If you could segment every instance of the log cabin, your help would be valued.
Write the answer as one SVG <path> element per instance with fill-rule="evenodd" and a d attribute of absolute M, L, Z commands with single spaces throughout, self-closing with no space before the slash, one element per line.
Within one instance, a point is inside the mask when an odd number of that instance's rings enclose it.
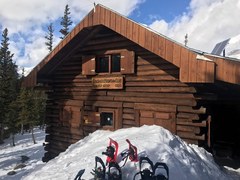
<path fill-rule="evenodd" d="M 116 130 L 122 128 L 136 127 L 144 125 L 158 125 L 167 129 L 189 143 L 193 143 L 202 146 L 215 147 L 220 144 L 225 147 L 231 148 L 231 153 L 239 154 L 240 143 L 240 62 L 236 59 L 218 56 L 194 50 L 180 44 L 171 39 L 125 17 L 120 14 L 101 5 L 97 5 L 34 69 L 25 78 L 22 85 L 27 88 L 31 87 L 44 89 L 48 95 L 46 119 L 47 124 L 44 161 L 48 161 L 67 149 L 68 146 L 98 129 Z"/>

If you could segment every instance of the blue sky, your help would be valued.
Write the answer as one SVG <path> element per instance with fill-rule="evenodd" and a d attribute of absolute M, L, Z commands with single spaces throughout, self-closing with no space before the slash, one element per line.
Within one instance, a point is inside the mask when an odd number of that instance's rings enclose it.
<path fill-rule="evenodd" d="M 188 33 L 188 46 L 206 52 L 210 52 L 214 48 L 215 44 L 226 39 L 240 34 L 240 23 L 239 19 L 240 15 L 240 0 L 120 0 L 41 0 L 11 0 L 11 4 L 8 0 L 0 0 L 0 31 L 2 32 L 3 28 L 7 27 L 9 31 L 10 45 L 10 49 L 14 55 L 14 59 L 19 67 L 23 67 L 30 69 L 42 60 L 48 53 L 45 43 L 46 28 L 51 21 L 55 24 L 54 39 L 54 45 L 60 42 L 59 25 L 66 4 L 69 5 L 73 22 L 73 26 L 79 23 L 84 16 L 93 8 L 93 3 L 99 3 L 119 13 L 147 26 L 160 33 L 180 43 L 184 44 L 184 36 Z"/>
<path fill-rule="evenodd" d="M 159 19 L 163 19 L 168 22 L 170 22 L 185 12 L 186 12 L 187 9 L 189 5 L 190 0 L 146 0 L 145 2 L 139 5 L 139 6 L 129 17 L 135 21 L 140 22 L 145 24 L 149 24 L 153 22 L 154 20 Z"/>

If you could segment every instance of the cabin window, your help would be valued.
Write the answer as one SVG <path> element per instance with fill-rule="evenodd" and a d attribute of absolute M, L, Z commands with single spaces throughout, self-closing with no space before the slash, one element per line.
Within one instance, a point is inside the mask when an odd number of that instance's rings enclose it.
<path fill-rule="evenodd" d="M 120 72 L 120 58 L 121 58 L 120 54 L 111 54 L 113 55 L 108 55 L 98 56 L 96 59 L 96 72 L 99 73 L 111 73 Z"/>
<path fill-rule="evenodd" d="M 120 61 L 121 57 L 120 54 L 115 54 L 111 56 L 111 72 L 120 72 L 120 68 L 121 64 Z"/>
<path fill-rule="evenodd" d="M 114 118 L 113 112 L 102 112 L 100 115 L 100 125 L 103 126 L 113 126 L 113 116 Z"/>
<path fill-rule="evenodd" d="M 109 74 L 113 73 L 130 74 L 134 74 L 135 72 L 135 56 L 134 51 L 130 51 L 123 49 L 125 50 L 111 50 L 104 52 L 107 54 L 97 55 L 87 55 L 82 57 L 82 74 L 85 75 L 95 75 L 99 73 L 104 73 Z"/>

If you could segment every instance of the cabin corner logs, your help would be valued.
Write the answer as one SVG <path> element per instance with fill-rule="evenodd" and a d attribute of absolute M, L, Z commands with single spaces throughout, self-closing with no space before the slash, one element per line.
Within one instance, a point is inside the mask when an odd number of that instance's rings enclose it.
<path fill-rule="evenodd" d="M 103 51 L 93 51 L 89 54 L 88 48 L 79 52 L 80 55 L 72 56 L 59 67 L 56 70 L 49 84 L 50 90 L 47 91 L 48 96 L 47 107 L 47 114 L 46 118 L 49 123 L 46 130 L 46 144 L 45 148 L 46 152 L 43 160 L 46 161 L 55 157 L 61 152 L 67 149 L 69 145 L 76 142 L 98 129 L 107 129 L 114 130 L 122 128 L 135 127 L 146 125 L 158 125 L 164 127 L 188 142 L 197 144 L 202 143 L 207 143 L 209 139 L 208 134 L 208 117 L 206 113 L 206 108 L 197 102 L 196 96 L 197 92 L 196 88 L 192 86 L 179 81 L 179 68 L 170 63 L 158 56 L 136 45 L 127 43 L 129 48 L 124 45 L 125 50 L 121 48 L 109 50 L 115 44 L 111 44 Z M 120 73 L 107 74 L 95 73 L 96 63 L 95 59 L 98 54 L 110 54 L 113 53 L 120 53 L 121 57 L 121 68 Z M 111 121 L 102 123 L 100 119 L 105 117 Z"/>

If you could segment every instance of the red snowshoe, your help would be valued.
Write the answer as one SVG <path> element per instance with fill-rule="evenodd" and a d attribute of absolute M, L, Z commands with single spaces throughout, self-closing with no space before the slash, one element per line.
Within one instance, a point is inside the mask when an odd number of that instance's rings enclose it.
<path fill-rule="evenodd" d="M 129 146 L 128 149 L 126 149 L 120 153 L 120 157 L 118 158 L 122 159 L 119 161 L 124 161 L 123 165 L 121 165 L 121 168 L 125 165 L 128 159 L 132 162 L 137 162 L 138 160 L 137 147 L 131 144 L 131 143 L 127 138 L 126 141 L 127 142 Z"/>
<path fill-rule="evenodd" d="M 106 165 L 107 165 L 111 162 L 115 162 L 117 161 L 118 147 L 118 143 L 112 139 L 110 138 L 109 138 L 110 140 L 109 145 L 104 153 L 103 151 L 102 154 L 106 155 L 107 157 L 106 161 Z"/>

